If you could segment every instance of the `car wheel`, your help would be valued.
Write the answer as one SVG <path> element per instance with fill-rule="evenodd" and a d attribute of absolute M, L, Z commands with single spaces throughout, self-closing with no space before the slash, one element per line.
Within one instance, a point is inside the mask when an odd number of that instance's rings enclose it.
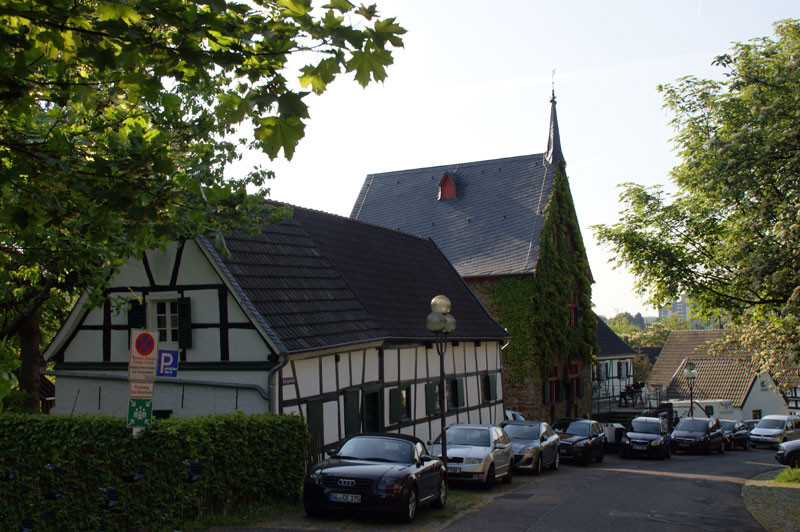
<path fill-rule="evenodd" d="M 485 479 L 483 483 L 483 488 L 487 490 L 491 489 L 494 483 L 495 479 L 495 468 L 494 464 L 491 464 L 488 471 Z"/>
<path fill-rule="evenodd" d="M 542 457 L 540 453 L 539 455 L 533 472 L 536 476 L 541 475 L 542 471 Z"/>
<path fill-rule="evenodd" d="M 439 483 L 437 496 L 432 503 L 432 507 L 439 509 L 444 508 L 446 503 L 447 497 L 448 488 L 446 479 L 444 475 L 440 478 Z"/>
<path fill-rule="evenodd" d="M 724 454 L 726 447 L 724 440 L 719 447 L 718 452 L 720 454 Z"/>
<path fill-rule="evenodd" d="M 800 453 L 796 453 L 789 457 L 788 461 L 788 465 L 793 468 L 800 468 Z"/>
<path fill-rule="evenodd" d="M 408 523 L 414 520 L 416 513 L 418 500 L 416 488 L 412 486 L 408 490 L 404 499 L 403 504 L 400 509 L 398 516 L 400 522 Z"/>
<path fill-rule="evenodd" d="M 512 466 L 513 465 L 509 464 L 507 473 L 503 478 L 503 482 L 506 483 L 511 483 L 512 479 Z"/>
<path fill-rule="evenodd" d="M 665 448 L 664 458 L 666 459 L 670 459 L 671 457 L 671 447 L 668 445 L 666 445 Z"/>
<path fill-rule="evenodd" d="M 560 454 L 557 452 L 555 456 L 555 458 L 554 462 L 552 466 L 553 470 L 556 471 L 559 469 L 560 465 Z"/>
<path fill-rule="evenodd" d="M 308 501 L 304 501 L 304 509 L 306 513 L 309 517 L 315 518 L 321 516 L 321 512 L 320 508 L 316 505 Z"/>
<path fill-rule="evenodd" d="M 601 450 L 597 457 L 595 458 L 595 462 L 600 463 L 602 463 L 604 459 L 604 452 Z"/>

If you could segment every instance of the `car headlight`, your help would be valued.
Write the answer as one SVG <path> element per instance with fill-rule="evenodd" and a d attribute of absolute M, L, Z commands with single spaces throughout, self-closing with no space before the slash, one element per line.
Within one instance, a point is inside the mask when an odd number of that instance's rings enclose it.
<path fill-rule="evenodd" d="M 630 441 L 628 437 L 626 436 L 622 436 L 621 441 L 622 444 L 629 444 Z"/>
<path fill-rule="evenodd" d="M 652 446 L 658 446 L 662 444 L 663 443 L 663 439 L 661 438 L 657 438 L 659 439 L 654 440 L 649 444 Z"/>
<path fill-rule="evenodd" d="M 384 492 L 389 495 L 401 495 L 403 488 L 403 484 L 402 479 L 400 479 L 388 476 L 385 476 L 381 478 L 378 486 L 378 490 Z"/>
<path fill-rule="evenodd" d="M 310 473 L 308 477 L 311 482 L 317 485 L 321 485 L 322 481 L 322 477 L 321 470 L 315 470 Z"/>
<path fill-rule="evenodd" d="M 526 454 L 535 451 L 536 447 L 534 446 L 530 446 L 525 448 L 524 448 L 517 454 Z"/>
<path fill-rule="evenodd" d="M 464 464 L 467 465 L 474 464 L 478 464 L 482 463 L 484 459 L 482 458 L 469 457 L 464 459 Z"/>

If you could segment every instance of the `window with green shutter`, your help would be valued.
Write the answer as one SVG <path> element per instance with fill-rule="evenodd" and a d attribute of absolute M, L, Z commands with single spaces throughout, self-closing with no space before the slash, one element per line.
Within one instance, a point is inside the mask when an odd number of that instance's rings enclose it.
<path fill-rule="evenodd" d="M 482 402 L 487 403 L 497 399 L 497 374 L 485 374 L 481 376 L 481 382 Z"/>
<path fill-rule="evenodd" d="M 397 423 L 403 421 L 407 421 L 411 419 L 411 406 L 410 389 L 409 385 L 404 387 L 389 389 L 390 408 L 390 412 L 389 420 L 390 424 Z"/>
<path fill-rule="evenodd" d="M 178 331 L 178 347 L 181 349 L 187 349 L 192 347 L 192 331 L 191 308 L 191 302 L 189 297 L 182 297 L 177 299 Z"/>
<path fill-rule="evenodd" d="M 427 415 L 441 414 L 439 404 L 439 382 L 430 382 L 425 384 L 426 412 Z"/>
<path fill-rule="evenodd" d="M 128 316 L 128 329 L 142 329 L 146 328 L 146 320 L 145 305 L 137 299 L 133 299 L 129 301 Z"/>
<path fill-rule="evenodd" d="M 548 381 L 542 381 L 542 386 L 543 404 L 546 404 L 544 405 L 550 404 L 550 382 Z"/>
<path fill-rule="evenodd" d="M 306 421 L 308 425 L 310 435 L 314 438 L 317 438 L 319 442 L 324 442 L 324 429 L 323 406 L 322 400 L 312 400 L 307 403 L 307 412 Z"/>
<path fill-rule="evenodd" d="M 465 405 L 465 397 L 464 378 L 454 378 L 448 380 L 447 387 L 447 407 L 449 411 Z"/>
<path fill-rule="evenodd" d="M 345 435 L 347 436 L 361 432 L 361 419 L 359 411 L 360 403 L 360 397 L 359 390 L 350 390 L 344 392 L 344 415 Z"/>

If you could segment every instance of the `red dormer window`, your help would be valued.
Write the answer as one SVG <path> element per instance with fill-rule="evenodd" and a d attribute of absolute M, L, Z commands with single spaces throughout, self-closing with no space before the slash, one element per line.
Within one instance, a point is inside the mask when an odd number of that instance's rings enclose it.
<path fill-rule="evenodd" d="M 455 182 L 449 173 L 445 172 L 439 184 L 439 200 L 448 199 L 452 199 L 456 198 L 456 186 Z"/>

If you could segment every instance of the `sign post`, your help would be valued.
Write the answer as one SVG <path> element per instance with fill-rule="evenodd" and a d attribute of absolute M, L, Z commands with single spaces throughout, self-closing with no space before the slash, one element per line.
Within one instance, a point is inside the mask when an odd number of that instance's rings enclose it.
<path fill-rule="evenodd" d="M 139 329 L 132 329 L 128 371 L 129 391 L 127 426 L 133 429 L 134 438 L 143 429 L 151 426 L 152 421 L 153 392 L 159 358 L 158 343 L 158 332 Z"/>

